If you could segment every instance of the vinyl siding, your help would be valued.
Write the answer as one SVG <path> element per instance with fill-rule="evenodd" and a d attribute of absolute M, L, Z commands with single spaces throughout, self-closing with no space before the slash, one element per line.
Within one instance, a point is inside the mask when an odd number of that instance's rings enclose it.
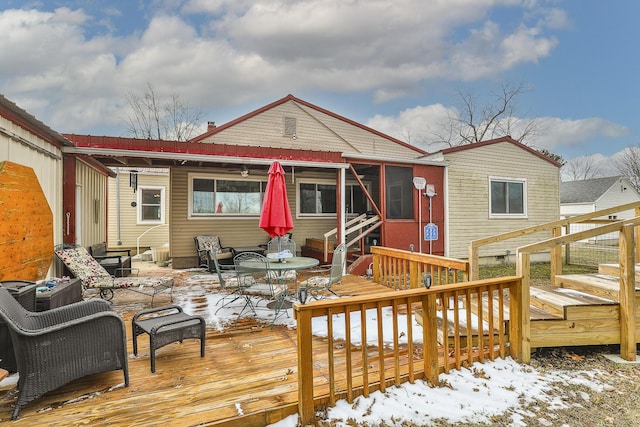
<path fill-rule="evenodd" d="M 254 246 L 266 243 L 269 237 L 258 225 L 260 216 L 247 217 L 188 218 L 188 173 L 210 173 L 218 177 L 230 179 L 238 179 L 238 173 L 232 174 L 226 170 L 187 168 L 171 168 L 170 181 L 171 194 L 170 203 L 170 225 L 171 257 L 175 259 L 192 257 L 194 264 L 196 255 L 194 240 L 194 236 L 202 234 L 207 235 L 219 235 L 223 246 L 239 247 Z M 285 176 L 289 203 L 294 223 L 293 236 L 299 252 L 307 237 L 322 238 L 323 234 L 336 226 L 336 218 L 296 218 L 296 185 L 297 179 L 310 178 L 321 178 L 335 181 L 337 172 L 333 171 L 327 173 L 317 172 L 295 172 L 295 180 L 293 183 L 288 169 Z M 267 175 L 252 171 L 251 177 L 261 176 L 266 181 Z"/>
<path fill-rule="evenodd" d="M 107 196 L 106 191 L 108 178 L 80 161 L 76 161 L 76 188 L 79 189 L 81 194 L 79 202 L 76 206 L 76 212 L 80 215 L 81 227 L 79 239 L 76 243 L 86 247 L 96 243 L 106 241 L 107 217 L 107 211 L 106 207 L 107 201 Z"/>
<path fill-rule="evenodd" d="M 559 168 L 511 143 L 504 142 L 446 154 L 444 159 L 450 163 L 448 174 L 448 200 L 449 256 L 467 258 L 470 241 L 559 219 Z M 527 193 L 527 218 L 499 219 L 489 217 L 489 176 L 503 178 L 526 179 Z M 508 249 L 513 255 L 517 247 L 542 239 L 550 237 L 548 233 L 542 234 L 533 235 L 487 246 L 481 250 L 481 256 L 489 256 L 504 255 Z"/>
<path fill-rule="evenodd" d="M 293 149 L 367 154 L 372 155 L 415 158 L 420 154 L 413 150 L 346 122 L 308 107 L 303 106 L 293 101 L 288 101 L 232 126 L 206 138 L 201 142 L 208 143 Z M 297 119 L 296 139 L 284 135 L 283 129 L 284 123 L 284 117 L 292 117 Z"/>
<path fill-rule="evenodd" d="M 130 175 L 129 170 L 115 169 L 120 178 L 109 178 L 108 199 L 109 197 L 108 216 L 109 220 L 108 227 L 108 237 L 107 242 L 110 249 L 124 248 L 133 249 L 132 255 L 136 253 L 139 235 L 141 252 L 150 247 L 160 246 L 169 243 L 169 202 L 170 198 L 168 169 L 165 173 L 138 171 L 138 188 L 147 187 L 164 187 L 164 226 L 157 226 L 160 224 L 138 224 L 138 199 L 139 191 L 134 193 L 133 189 L 130 185 Z M 118 225 L 118 213 L 121 217 Z M 119 198 L 118 195 L 118 180 L 119 182 Z M 135 202 L 137 206 L 131 206 Z M 145 236 L 140 236 L 146 232 Z"/>

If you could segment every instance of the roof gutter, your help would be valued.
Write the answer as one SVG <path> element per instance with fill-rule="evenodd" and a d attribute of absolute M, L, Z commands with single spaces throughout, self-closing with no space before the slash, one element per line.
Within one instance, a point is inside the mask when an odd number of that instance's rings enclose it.
<path fill-rule="evenodd" d="M 382 162 L 391 163 L 414 164 L 445 167 L 449 165 L 449 161 L 440 161 L 420 159 L 419 158 L 413 159 L 391 157 L 379 156 L 375 156 L 357 153 L 343 153 L 342 157 L 348 160 L 350 159 L 359 160 L 375 161 L 377 163 Z"/>
<path fill-rule="evenodd" d="M 342 163 L 315 161 L 293 160 L 282 159 L 228 156 L 220 155 L 190 154 L 171 152 L 164 152 L 137 150 L 114 149 L 79 147 L 63 147 L 62 152 L 70 154 L 82 154 L 90 156 L 97 155 L 117 157 L 151 158 L 167 160 L 208 162 L 229 163 L 244 165 L 270 165 L 276 160 L 283 166 L 290 166 L 341 169 L 348 169 L 349 163 Z"/>

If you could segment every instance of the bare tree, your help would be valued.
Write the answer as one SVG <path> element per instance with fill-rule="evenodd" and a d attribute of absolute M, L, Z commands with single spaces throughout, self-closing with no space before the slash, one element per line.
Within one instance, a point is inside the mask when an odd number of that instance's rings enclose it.
<path fill-rule="evenodd" d="M 141 95 L 131 92 L 127 93 L 127 99 L 132 112 L 127 118 L 127 132 L 135 138 L 147 139 L 170 140 L 185 141 L 191 138 L 197 129 L 203 117 L 202 111 L 191 106 L 188 101 L 183 101 L 177 93 L 171 93 L 166 101 L 161 100 L 150 83 L 148 83 L 146 91 Z"/>
<path fill-rule="evenodd" d="M 523 143 L 527 144 L 537 136 L 538 126 L 538 119 L 524 121 L 517 117 L 516 98 L 528 90 L 522 82 L 516 85 L 508 83 L 502 83 L 498 92 L 492 94 L 492 99 L 483 106 L 475 93 L 459 91 L 460 105 L 458 109 L 458 114 L 451 112 L 441 122 L 438 129 L 432 132 L 433 137 L 432 144 L 446 145 L 450 147 L 468 144 L 482 141 L 506 135 L 510 135 L 515 139 Z"/>
<path fill-rule="evenodd" d="M 562 172 L 563 180 L 567 181 L 582 180 L 590 179 L 603 176 L 603 172 L 602 168 L 594 157 L 581 156 L 569 160 L 563 165 Z"/>
<path fill-rule="evenodd" d="M 614 162 L 616 167 L 621 175 L 626 176 L 637 191 L 640 191 L 640 146 L 631 146 L 624 149 L 619 157 Z"/>

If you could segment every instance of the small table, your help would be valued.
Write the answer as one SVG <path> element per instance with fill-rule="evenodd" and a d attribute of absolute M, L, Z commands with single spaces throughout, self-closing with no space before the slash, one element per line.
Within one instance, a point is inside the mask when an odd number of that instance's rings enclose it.
<path fill-rule="evenodd" d="M 83 293 L 81 280 L 77 278 L 73 278 L 68 280 L 58 281 L 53 288 L 50 288 L 45 291 L 36 291 L 35 300 L 35 308 L 38 312 L 60 307 L 66 305 L 76 302 L 82 301 L 82 293 Z"/>
<path fill-rule="evenodd" d="M 155 374 L 155 351 L 160 348 L 168 344 L 190 338 L 200 339 L 201 357 L 205 356 L 205 347 L 206 325 L 204 318 L 200 316 L 195 316 L 184 313 L 181 307 L 173 305 L 143 310 L 136 313 L 132 319 L 133 351 L 134 355 L 138 354 L 137 341 L 137 336 L 146 333 L 150 336 L 150 343 L 151 372 Z"/>

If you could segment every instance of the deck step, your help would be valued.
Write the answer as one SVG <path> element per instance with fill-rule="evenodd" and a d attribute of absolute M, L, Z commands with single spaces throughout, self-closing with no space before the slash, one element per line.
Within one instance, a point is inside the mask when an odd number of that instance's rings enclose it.
<path fill-rule="evenodd" d="M 590 308 L 595 306 L 616 304 L 614 300 L 598 297 L 582 292 L 576 290 L 550 287 L 531 287 L 531 305 L 539 308 L 545 311 L 561 317 L 567 320 L 590 317 Z"/>
<path fill-rule="evenodd" d="M 599 264 L 598 269 L 598 273 L 612 276 L 619 277 L 620 266 L 616 263 L 609 263 L 605 264 Z M 640 264 L 635 264 L 635 277 L 636 281 L 640 281 Z"/>
<path fill-rule="evenodd" d="M 583 274 L 561 275 L 556 276 L 556 285 L 565 288 L 573 289 L 599 297 L 614 301 L 619 302 L 619 293 L 620 283 L 618 277 L 606 274 L 597 273 L 595 274 Z M 640 291 L 636 285 L 636 292 Z"/>
<path fill-rule="evenodd" d="M 458 335 L 460 338 L 460 345 L 465 348 L 469 339 L 469 332 L 471 335 L 471 346 L 478 346 L 480 341 L 478 328 L 474 325 L 467 327 L 465 309 L 460 309 L 459 314 Z M 443 346 L 446 341 L 448 348 L 455 345 L 454 339 L 456 327 L 452 313 L 449 318 L 447 318 L 447 329 L 448 333 L 446 339 L 443 332 L 444 319 L 437 317 L 437 325 L 438 343 Z M 499 338 L 499 329 L 495 327 L 491 329 L 486 321 L 483 324 L 482 334 L 484 343 L 488 343 L 490 338 L 490 334 L 493 333 L 493 339 L 495 343 Z M 418 324 L 423 325 L 422 310 L 415 310 L 415 318 Z M 475 319 L 475 315 L 472 317 Z"/>

